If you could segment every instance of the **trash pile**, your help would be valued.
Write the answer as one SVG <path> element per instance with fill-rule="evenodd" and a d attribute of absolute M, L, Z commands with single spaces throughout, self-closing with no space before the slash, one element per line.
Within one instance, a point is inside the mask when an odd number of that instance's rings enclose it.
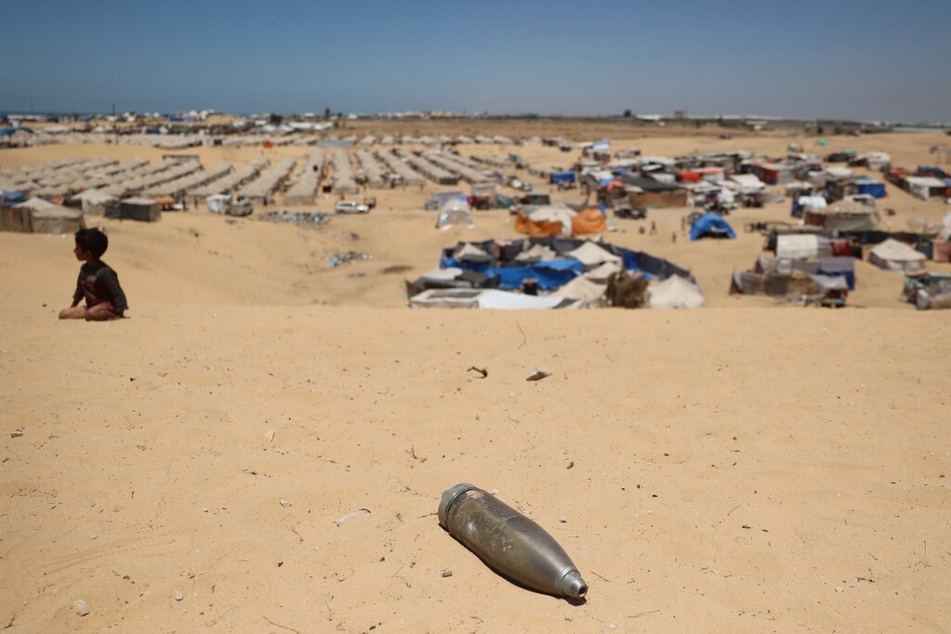
<path fill-rule="evenodd" d="M 279 210 L 264 213 L 259 216 L 261 220 L 278 223 L 288 223 L 306 227 L 314 227 L 328 223 L 330 219 L 330 214 L 318 212 L 301 212 L 283 211 Z"/>
<path fill-rule="evenodd" d="M 329 263 L 330 267 L 333 268 L 350 262 L 356 260 L 369 260 L 374 259 L 372 255 L 364 253 L 352 251 L 347 251 L 345 252 L 338 252 L 331 255 Z"/>

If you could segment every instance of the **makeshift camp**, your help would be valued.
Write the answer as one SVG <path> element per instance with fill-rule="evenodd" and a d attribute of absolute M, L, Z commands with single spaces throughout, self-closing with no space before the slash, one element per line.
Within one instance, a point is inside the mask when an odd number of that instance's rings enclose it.
<path fill-rule="evenodd" d="M 911 272 L 924 270 L 924 261 L 927 259 L 925 255 L 908 245 L 893 238 L 889 238 L 870 249 L 868 257 L 868 262 L 883 269 L 898 272 Z"/>
<path fill-rule="evenodd" d="M 509 290 L 522 288 L 528 279 L 534 280 L 541 292 L 551 292 L 579 276 L 588 277 L 585 264 L 567 254 L 583 246 L 586 241 L 579 239 L 548 237 L 532 237 L 519 240 L 501 242 L 491 241 L 480 243 L 462 243 L 457 247 L 444 249 L 440 261 L 440 268 L 455 267 L 479 272 L 491 277 L 498 277 L 498 288 Z M 662 279 L 674 274 L 690 278 L 689 272 L 667 261 L 642 252 L 633 251 L 599 242 L 596 246 L 619 258 L 624 269 L 643 273 L 648 279 L 656 277 Z M 519 259 L 520 254 L 536 251 L 540 248 L 549 250 L 556 255 L 553 259 L 527 261 Z M 477 247 L 477 253 L 461 247 Z M 609 261 L 601 266 L 618 264 Z"/>
<path fill-rule="evenodd" d="M 649 308 L 698 308 L 703 306 L 704 298 L 698 286 L 677 275 L 672 275 L 658 284 L 650 285 L 647 289 Z"/>
<path fill-rule="evenodd" d="M 715 213 L 711 212 L 702 215 L 695 219 L 691 225 L 689 236 L 691 241 L 695 241 L 702 238 L 735 239 L 736 235 L 732 228 L 723 217 Z"/>

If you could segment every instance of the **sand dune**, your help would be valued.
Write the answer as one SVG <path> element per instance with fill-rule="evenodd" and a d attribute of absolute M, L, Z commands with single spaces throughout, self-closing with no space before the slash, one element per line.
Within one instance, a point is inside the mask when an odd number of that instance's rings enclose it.
<path fill-rule="evenodd" d="M 741 233 L 736 241 L 672 242 L 685 210 L 651 211 L 658 234 L 640 233 L 649 222 L 620 220 L 607 241 L 670 259 L 695 272 L 708 304 L 696 311 L 418 311 L 407 309 L 403 281 L 437 266 L 439 249 L 461 241 L 515 236 L 506 211 L 478 212 L 476 228 L 433 229 L 434 215 L 418 208 L 427 192 L 396 192 L 369 215 L 338 217 L 316 230 L 196 212 L 168 213 L 152 224 L 100 219 L 112 242 L 105 259 L 117 270 L 130 302 L 129 319 L 110 323 L 58 322 L 56 313 L 70 302 L 77 266 L 70 237 L 0 233 L 0 377 L 0 487 L 0 621 L 11 631 L 390 631 L 942 631 L 951 629 L 951 582 L 947 370 L 951 327 L 944 311 L 919 311 L 897 300 L 902 277 L 857 262 L 858 287 L 844 310 L 792 307 L 768 298 L 729 296 L 729 273 L 752 265 L 763 238 L 740 230 L 749 221 L 789 217 L 786 205 L 735 211 L 728 219 Z M 441 491 L 463 480 L 491 490 L 546 528 L 565 546 L 591 587 L 586 604 L 576 605 L 521 589 L 496 575 L 438 526 L 436 512 Z M 928 134 L 836 139 L 832 143 L 888 151 L 907 165 L 928 164 Z M 3 152 L 3 167 L 70 155 L 126 157 L 114 147 L 53 147 Z M 938 220 L 947 206 L 889 191 L 896 229 L 915 216 Z M 647 153 L 673 155 L 730 141 L 699 137 L 629 140 Z M 234 150 L 203 148 L 203 161 L 246 160 L 261 150 Z M 734 146 L 782 151 L 788 137 L 734 139 Z M 373 257 L 331 268 L 332 255 L 350 249 Z M 540 382 L 524 380 L 540 366 L 552 373 Z M 79 617 L 78 599 L 91 611 Z"/>

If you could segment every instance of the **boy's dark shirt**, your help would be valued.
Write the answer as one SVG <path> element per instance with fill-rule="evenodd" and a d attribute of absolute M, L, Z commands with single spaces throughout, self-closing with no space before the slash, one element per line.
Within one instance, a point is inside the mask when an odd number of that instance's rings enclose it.
<path fill-rule="evenodd" d="M 103 302 L 112 303 L 113 311 L 120 316 L 128 307 L 126 298 L 118 280 L 117 273 L 101 260 L 97 265 L 82 264 L 80 271 L 73 300 L 77 303 L 85 297 L 87 308 Z"/>

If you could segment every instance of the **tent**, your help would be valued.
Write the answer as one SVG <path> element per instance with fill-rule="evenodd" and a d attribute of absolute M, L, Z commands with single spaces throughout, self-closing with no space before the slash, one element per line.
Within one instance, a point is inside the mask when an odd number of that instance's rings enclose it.
<path fill-rule="evenodd" d="M 877 199 L 885 198 L 887 194 L 885 183 L 877 181 L 867 177 L 860 177 L 856 179 L 857 194 L 868 194 Z"/>
<path fill-rule="evenodd" d="M 159 205 L 154 199 L 148 198 L 129 198 L 121 200 L 119 208 L 119 218 L 143 221 L 149 222 L 159 220 L 161 216 Z"/>
<path fill-rule="evenodd" d="M 586 268 L 594 268 L 608 262 L 612 262 L 620 264 L 622 259 L 619 255 L 614 254 L 600 246 L 596 243 L 586 239 L 582 245 L 565 253 L 564 256 L 576 259 L 582 262 Z"/>
<path fill-rule="evenodd" d="M 472 229 L 475 225 L 470 204 L 465 200 L 461 200 L 457 198 L 452 198 L 445 201 L 440 208 L 436 224 L 436 228 L 441 229 L 447 229 L 454 225 L 463 224 Z"/>
<path fill-rule="evenodd" d="M 30 209 L 17 206 L 0 206 L 0 231 L 4 231 L 22 233 L 31 233 L 31 217 L 32 213 Z"/>
<path fill-rule="evenodd" d="M 695 241 L 701 238 L 707 237 L 716 238 L 725 238 L 736 239 L 736 234 L 732 228 L 723 217 L 715 213 L 711 212 L 703 215 L 696 219 L 692 224 L 690 230 L 690 240 Z"/>
<path fill-rule="evenodd" d="M 80 201 L 83 212 L 88 215 L 92 215 L 103 216 L 113 218 L 118 217 L 118 212 L 119 202 L 117 198 L 103 191 L 94 188 L 83 191 L 72 198 L 72 201 Z"/>
<path fill-rule="evenodd" d="M 549 175 L 549 180 L 551 184 L 564 184 L 569 185 L 575 183 L 576 175 L 573 170 L 567 170 L 563 171 L 552 171 Z"/>
<path fill-rule="evenodd" d="M 584 303 L 579 300 L 554 296 L 535 296 L 493 289 L 429 289 L 410 298 L 410 308 L 421 308 L 439 307 L 446 308 L 472 308 L 516 310 L 533 309 L 578 308 Z"/>
<path fill-rule="evenodd" d="M 225 214 L 230 206 L 232 201 L 232 196 L 228 194 L 213 194 L 206 197 L 206 204 L 208 211 L 218 214 Z"/>
<path fill-rule="evenodd" d="M 84 227 L 83 214 L 82 210 L 74 209 L 56 205 L 52 205 L 45 208 L 32 211 L 31 216 L 32 233 L 71 234 Z"/>
<path fill-rule="evenodd" d="M 12 205 L 21 203 L 26 200 L 26 196 L 23 191 L 15 190 L 10 190 L 4 189 L 0 195 L 0 203 L 7 205 Z"/>
<path fill-rule="evenodd" d="M 604 302 L 605 285 L 590 280 L 585 277 L 579 276 L 552 292 L 549 296 L 561 297 L 584 302 L 585 307 L 603 306 Z"/>
<path fill-rule="evenodd" d="M 868 259 L 870 263 L 886 270 L 900 272 L 911 272 L 924 270 L 923 262 L 927 259 L 925 255 L 908 245 L 893 238 L 889 238 L 871 249 Z"/>
<path fill-rule="evenodd" d="M 777 259 L 806 259 L 820 256 L 820 244 L 819 235 L 812 233 L 804 233 L 802 234 L 781 234 L 776 237 L 776 244 L 775 253 Z"/>
<path fill-rule="evenodd" d="M 702 293 L 696 285 L 677 275 L 673 275 L 658 284 L 649 286 L 647 290 L 648 296 L 648 308 L 698 308 L 703 306 L 704 300 Z"/>
<path fill-rule="evenodd" d="M 54 207 L 55 205 L 43 198 L 35 197 L 31 197 L 25 201 L 16 205 L 17 207 L 30 210 L 31 212 Z"/>
<path fill-rule="evenodd" d="M 575 214 L 571 221 L 571 235 L 576 236 L 603 233 L 607 231 L 607 220 L 606 215 L 596 208 L 586 208 Z"/>
<path fill-rule="evenodd" d="M 514 227 L 515 231 L 526 235 L 540 237 L 551 237 L 556 236 L 569 237 L 572 232 L 572 222 L 575 212 L 568 207 L 548 205 L 531 209 L 520 210 L 516 215 Z"/>

